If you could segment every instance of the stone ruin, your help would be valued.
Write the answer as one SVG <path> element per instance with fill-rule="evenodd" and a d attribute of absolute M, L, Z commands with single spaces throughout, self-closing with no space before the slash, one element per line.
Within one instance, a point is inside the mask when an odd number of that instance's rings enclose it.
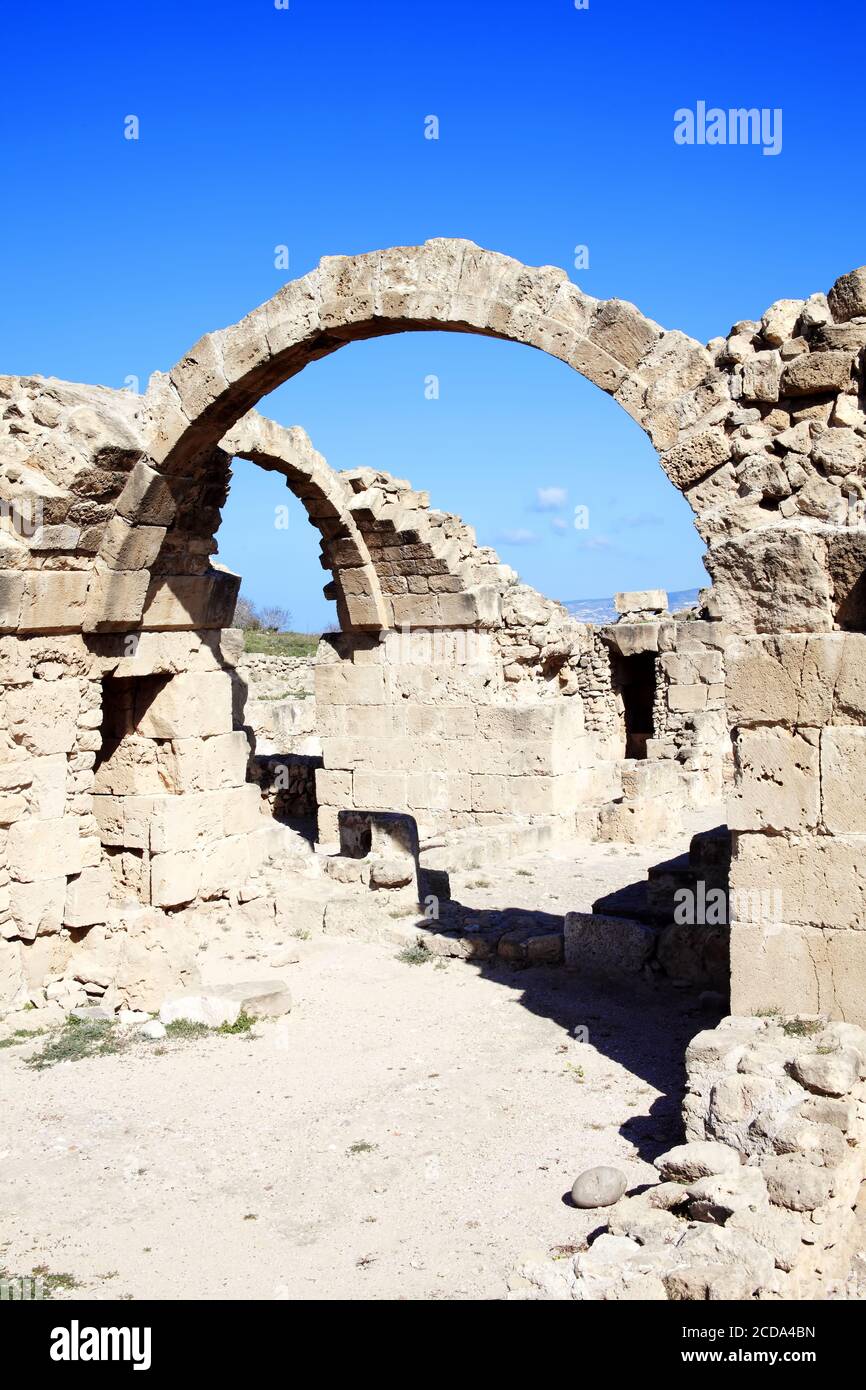
<path fill-rule="evenodd" d="M 732 904 L 772 886 L 784 907 L 772 925 L 733 913 L 729 932 L 732 1029 L 751 1015 L 820 1016 L 855 1032 L 822 1036 L 821 1046 L 859 1057 L 846 1094 L 857 1108 L 866 1064 L 866 881 L 861 866 L 866 768 L 866 415 L 863 408 L 866 267 L 844 274 L 826 294 L 779 302 L 706 345 L 655 323 L 626 301 L 591 299 L 555 267 L 532 268 L 464 241 L 445 240 L 325 261 L 233 326 L 201 338 L 166 376 L 157 372 L 143 395 L 34 377 L 0 377 L 0 1009 L 46 1001 L 156 1007 L 167 991 L 195 983 L 194 930 L 218 910 L 364 933 L 385 893 L 411 913 L 419 899 L 419 843 L 482 835 L 509 849 L 598 837 L 624 842 L 676 835 L 682 808 L 727 800 Z M 332 471 L 303 434 L 258 416 L 255 403 L 310 363 L 358 339 L 425 328 L 477 333 L 528 344 L 566 362 L 613 397 L 651 438 L 665 472 L 693 508 L 712 583 L 697 614 L 670 616 L 662 593 L 622 596 L 616 624 L 592 628 L 527 586 L 457 518 L 430 509 L 428 495 L 375 469 Z M 281 474 L 317 529 L 341 630 L 322 639 L 315 665 L 315 748 L 292 786 L 275 789 L 245 722 L 242 638 L 230 627 L 240 580 L 211 560 L 234 456 Z M 719 1050 L 746 1081 L 738 1124 L 720 1139 L 751 1166 L 776 1144 L 779 1086 L 794 1065 L 782 1046 Z M 856 1123 L 838 1126 L 855 1156 L 834 1189 L 832 1145 L 808 1130 L 838 1122 L 805 1110 L 798 1096 L 802 1148 L 845 1205 L 863 1154 Z M 313 855 L 277 796 L 316 812 L 323 855 Z M 580 969 L 586 923 L 566 931 L 568 963 Z M 701 1120 L 715 1134 L 710 1093 L 701 1093 Z M 753 1125 L 774 1131 L 753 1147 Z"/>

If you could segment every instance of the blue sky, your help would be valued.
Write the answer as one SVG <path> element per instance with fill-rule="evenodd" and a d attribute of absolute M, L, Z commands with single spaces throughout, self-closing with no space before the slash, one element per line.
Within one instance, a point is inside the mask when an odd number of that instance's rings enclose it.
<path fill-rule="evenodd" d="M 562 265 L 589 294 L 630 298 L 655 319 L 706 340 L 783 296 L 808 295 L 865 259 L 861 87 L 857 66 L 866 28 L 862 4 L 840 0 L 828 11 L 811 3 L 646 4 L 609 0 L 516 2 L 292 0 L 284 11 L 268 0 L 185 0 L 185 4 L 17 6 L 4 17 L 5 75 L 0 94 L 6 200 L 0 268 L 0 370 L 118 385 L 170 366 L 202 332 L 231 323 L 326 254 L 355 252 L 445 235 L 463 236 L 532 264 Z M 597 597 L 622 587 L 688 587 L 705 579 L 690 512 L 660 471 L 650 444 L 616 405 L 561 364 L 514 344 L 432 333 L 354 344 L 288 383 L 259 407 L 286 424 L 302 424 L 332 464 L 381 466 L 430 490 L 433 504 L 460 514 L 529 581 L 558 598 Z M 288 606 L 302 628 L 329 622 L 314 533 L 295 504 L 288 531 L 273 528 L 273 508 L 287 499 L 274 477 L 241 465 L 220 534 L 220 560 L 241 571 L 253 599 Z M 683 146 L 673 143 L 675 109 L 712 105 L 782 108 L 783 150 L 770 158 L 754 146 Z M 587 532 L 570 525 L 576 504 L 590 508 Z M 124 117 L 140 119 L 139 140 L 124 140 Z M 425 116 L 439 117 L 439 140 L 424 139 Z M 425 400 L 425 378 L 439 377 L 439 400 Z M 576 245 L 589 247 L 589 268 L 574 268 Z M 289 249 L 289 272 L 273 265 L 280 244 Z"/>

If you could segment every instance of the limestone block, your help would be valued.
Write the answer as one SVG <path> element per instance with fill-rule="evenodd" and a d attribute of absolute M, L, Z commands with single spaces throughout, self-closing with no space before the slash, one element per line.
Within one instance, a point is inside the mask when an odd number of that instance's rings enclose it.
<path fill-rule="evenodd" d="M 149 575 L 145 572 L 128 572 L 117 570 L 100 570 L 92 572 L 82 624 L 83 630 L 87 632 L 117 630 L 124 630 L 135 627 L 140 622 L 148 586 Z"/>
<path fill-rule="evenodd" d="M 477 774 L 472 776 L 471 791 L 472 811 L 504 814 L 511 810 L 512 800 L 508 788 L 509 779 L 500 775 L 491 775 Z M 522 782 L 527 779 L 514 779 Z"/>
<path fill-rule="evenodd" d="M 162 1004 L 159 1011 L 160 1022 L 165 1025 L 180 1021 L 201 1025 L 214 1029 L 235 1023 L 241 1009 L 241 1002 L 224 988 L 217 985 L 212 991 L 198 994 L 190 993 L 166 999 Z"/>
<path fill-rule="evenodd" d="M 567 360 L 573 368 L 609 394 L 616 392 L 628 375 L 628 369 L 613 356 L 591 340 L 585 337 L 577 339 Z"/>
<path fill-rule="evenodd" d="M 351 772 L 317 768 L 315 774 L 316 792 L 319 803 L 323 803 L 340 809 L 349 808 L 353 805 L 352 778 Z"/>
<path fill-rule="evenodd" d="M 676 795 L 682 788 L 682 774 L 679 764 L 674 760 L 629 760 L 624 765 L 622 771 L 622 792 L 627 799 L 642 797 L 662 797 L 668 795 Z"/>
<path fill-rule="evenodd" d="M 175 506 L 169 485 L 163 477 L 148 465 L 139 460 L 134 466 L 117 501 L 116 508 L 118 516 L 129 523 L 147 526 L 168 526 L 174 518 Z"/>
<path fill-rule="evenodd" d="M 787 340 L 794 336 L 794 330 L 803 308 L 804 301 L 796 299 L 780 299 L 772 304 L 763 314 L 761 322 L 761 333 L 765 341 L 774 347 L 779 347 Z"/>
<path fill-rule="evenodd" d="M 150 902 L 156 907 L 175 907 L 192 901 L 198 896 L 202 877 L 202 856 L 196 851 L 157 853 L 150 861 Z"/>
<path fill-rule="evenodd" d="M 649 320 L 630 302 L 612 299 L 600 304 L 594 316 L 588 336 L 620 362 L 631 368 L 635 368 L 644 356 L 661 336 L 662 331 L 659 325 Z"/>
<path fill-rule="evenodd" d="M 145 848 L 149 842 L 149 833 L 146 837 L 144 844 L 136 846 L 128 839 L 125 824 L 126 802 L 130 799 L 122 796 L 97 795 L 93 796 L 93 811 L 103 845 L 118 847 L 123 846 Z"/>
<path fill-rule="evenodd" d="M 85 609 L 89 575 L 81 571 L 42 571 L 26 574 L 18 630 L 52 632 L 73 631 L 81 628 Z"/>
<path fill-rule="evenodd" d="M 249 741 L 243 729 L 204 738 L 194 737 L 173 739 L 170 744 L 158 746 L 158 760 L 162 784 L 157 790 L 179 793 L 214 791 L 244 785 L 250 754 Z"/>
<path fill-rule="evenodd" d="M 837 726 L 821 730 L 821 798 L 822 818 L 826 829 L 836 834 L 854 833 L 859 834 L 866 833 L 866 727 L 851 727 Z"/>
<path fill-rule="evenodd" d="M 782 374 L 780 388 L 782 395 L 796 397 L 843 390 L 848 386 L 851 380 L 852 352 L 831 349 L 830 351 L 804 353 L 795 358 L 786 365 Z"/>
<path fill-rule="evenodd" d="M 756 352 L 743 363 L 742 395 L 744 400 L 756 400 L 766 402 L 774 402 L 779 399 L 780 383 L 783 365 L 781 355 L 777 350 Z"/>
<path fill-rule="evenodd" d="M 105 531 L 99 553 L 100 560 L 111 570 L 128 571 L 150 569 L 157 556 L 166 533 L 166 527 L 143 525 L 132 525 L 118 514 L 113 517 Z"/>
<path fill-rule="evenodd" d="M 726 657 L 726 707 L 732 724 L 780 723 L 819 726 L 831 721 L 833 710 L 833 694 L 842 658 L 842 643 L 833 635 L 780 634 L 732 638 Z M 857 684 L 863 683 L 863 695 L 866 699 L 866 675 L 857 675 Z M 866 657 L 865 638 L 861 650 Z"/>
<path fill-rule="evenodd" d="M 672 481 L 682 492 L 721 466 L 729 459 L 731 447 L 722 427 L 693 434 L 662 455 L 662 466 Z"/>
<path fill-rule="evenodd" d="M 786 1014 L 824 1014 L 864 1026 L 866 1019 L 862 982 L 866 975 L 866 931 L 829 931 L 775 924 L 770 929 L 755 925 L 734 923 L 731 932 L 731 1008 L 738 1014 L 751 1014 L 775 1008 Z"/>
<path fill-rule="evenodd" d="M 567 968 L 578 970 L 584 975 L 612 978 L 639 972 L 650 958 L 655 946 L 656 932 L 642 923 L 623 918 L 609 917 L 589 913 L 573 912 L 565 915 L 564 932 L 564 960 Z"/>
<path fill-rule="evenodd" d="M 290 991 L 282 980 L 272 980 L 240 982 L 216 987 L 214 992 L 239 1004 L 241 1011 L 251 1018 L 263 1018 L 283 1016 L 291 1011 L 292 1003 Z"/>
<path fill-rule="evenodd" d="M 387 606 L 377 596 L 358 594 L 344 594 L 346 616 L 350 627 L 358 629 L 380 630 L 388 621 L 390 616 Z"/>
<path fill-rule="evenodd" d="M 620 621 L 607 629 L 608 639 L 624 657 L 647 651 L 654 652 L 659 651 L 659 624 L 654 622 L 640 622 L 628 623 Z"/>
<path fill-rule="evenodd" d="M 17 882 L 10 883 L 9 900 L 10 914 L 18 935 L 22 940 L 31 941 L 38 935 L 58 934 L 63 924 L 63 915 L 66 890 L 66 877 L 57 874 L 53 877 L 43 877 L 39 881 Z"/>
<path fill-rule="evenodd" d="M 29 819 L 19 821 L 9 830 L 7 846 L 7 864 L 12 877 L 24 883 L 43 881 L 81 872 L 83 865 L 83 851 L 76 818 L 68 816 L 62 818 L 44 821 Z"/>
<path fill-rule="evenodd" d="M 406 806 L 407 780 L 405 773 L 389 772 L 375 772 L 359 769 L 354 772 L 353 784 L 355 804 L 359 809 L 382 810 L 401 810 Z"/>
<path fill-rule="evenodd" d="M 26 814 L 28 809 L 28 803 L 24 796 L 18 793 L 0 794 L 0 827 L 6 827 L 12 824 Z"/>
<path fill-rule="evenodd" d="M 224 833 L 223 813 L 232 792 L 220 792 L 162 796 L 150 798 L 150 848 L 154 854 L 176 851 L 187 851 L 222 837 Z M 252 791 L 260 804 L 258 788 L 251 786 Z"/>
<path fill-rule="evenodd" d="M 297 882 L 276 891 L 274 898 L 276 929 L 283 934 L 320 933 L 323 928 L 326 901 L 333 893 L 333 887 L 314 880 L 302 884 Z M 329 842 L 337 839 L 336 829 Z"/>
<path fill-rule="evenodd" d="M 96 771 L 94 782 L 94 792 L 99 795 L 114 795 L 123 796 L 164 794 L 167 789 L 159 757 L 159 747 L 152 739 L 130 736 L 122 739 L 103 760 Z"/>
<path fill-rule="evenodd" d="M 671 839 L 681 832 L 682 826 L 679 809 L 666 801 L 657 799 L 639 799 L 641 800 L 613 802 L 600 808 L 599 814 L 598 839 L 635 844 L 662 842 Z"/>
<path fill-rule="evenodd" d="M 30 811 L 35 818 L 47 820 L 59 818 L 64 814 L 67 788 L 67 756 L 62 753 L 33 757 L 30 762 L 31 778 Z"/>
<path fill-rule="evenodd" d="M 829 292 L 827 298 L 828 306 L 836 323 L 846 322 L 852 318 L 866 315 L 866 267 L 860 267 L 838 278 Z"/>
<path fill-rule="evenodd" d="M 148 588 L 141 625 L 149 629 L 221 628 L 229 627 L 234 614 L 241 577 L 224 570 L 215 570 L 207 575 L 156 576 L 152 579 Z"/>
<path fill-rule="evenodd" d="M 316 698 L 317 704 L 327 704 L 357 706 L 376 706 L 385 704 L 385 674 L 382 668 L 374 666 L 358 666 L 344 661 L 337 665 L 316 665 L 315 678 Z"/>
<path fill-rule="evenodd" d="M 18 629 L 24 592 L 25 578 L 24 573 L 2 573 L 0 577 L 0 630 L 13 630 Z"/>
<path fill-rule="evenodd" d="M 251 836 L 240 834 L 212 841 L 200 853 L 201 870 L 199 891 L 203 897 L 223 896 L 238 889 L 249 878 L 251 870 Z"/>
<path fill-rule="evenodd" d="M 137 732 L 148 738 L 171 739 L 198 736 L 202 737 L 228 733 L 232 728 L 232 685 L 229 673 L 220 671 L 175 675 L 157 693 L 138 719 Z"/>
<path fill-rule="evenodd" d="M 165 923 L 165 919 L 147 907 L 125 909 L 115 979 L 118 1003 L 150 1012 L 157 1010 L 167 996 L 194 989 L 198 984 L 198 974 L 195 964 L 195 950 L 191 933 L 179 930 L 176 922 Z"/>
<path fill-rule="evenodd" d="M 735 745 L 737 781 L 728 801 L 728 824 L 732 830 L 802 831 L 813 828 L 818 824 L 820 795 L 817 731 L 806 729 L 795 732 L 782 728 L 763 728 L 758 730 L 740 730 Z"/>
<path fill-rule="evenodd" d="M 682 653 L 698 653 L 702 656 L 706 654 L 703 649 L 708 647 L 723 653 L 729 639 L 729 631 L 722 621 L 692 620 L 680 624 L 670 624 L 678 650 Z M 660 647 L 664 645 L 660 640 Z"/>
<path fill-rule="evenodd" d="M 70 879 L 66 888 L 65 905 L 63 912 L 63 922 L 66 927 L 77 929 L 105 922 L 108 917 L 112 878 L 109 865 L 105 863 L 97 867 L 83 869 L 80 875 Z"/>
<path fill-rule="evenodd" d="M 412 772 L 407 775 L 407 806 L 412 810 L 433 810 L 448 811 L 451 807 L 450 791 L 453 783 L 457 781 L 456 775 L 445 772 Z M 469 800 L 461 808 L 471 809 L 471 777 L 467 776 L 465 780 L 469 785 Z"/>
<path fill-rule="evenodd" d="M 239 787 L 232 788 L 213 794 L 221 812 L 223 832 L 226 836 L 247 834 L 255 831 L 261 824 L 266 814 L 259 787 L 253 783 L 247 783 Z"/>
<path fill-rule="evenodd" d="M 832 628 L 833 618 L 825 541 L 821 537 L 796 529 L 780 527 L 749 532 L 746 536 L 722 540 L 711 546 L 706 558 L 707 567 L 712 575 L 721 612 L 733 632 L 787 631 L 792 632 L 824 631 Z"/>
<path fill-rule="evenodd" d="M 736 919 L 754 922 L 762 918 L 768 926 L 775 921 L 830 930 L 848 928 L 866 930 L 866 870 L 859 841 L 827 836 L 805 837 L 793 840 L 759 834 L 738 834 L 731 870 L 731 885 L 736 911 L 732 914 Z"/>
<path fill-rule="evenodd" d="M 694 712 L 704 709 L 707 704 L 708 687 L 703 684 L 694 684 L 690 685 L 673 685 L 668 687 L 667 694 L 667 701 L 669 709 L 676 712 Z"/>
<path fill-rule="evenodd" d="M 22 1008 L 27 1001 L 28 993 L 28 985 L 22 961 L 22 947 L 20 942 L 0 938 L 0 1014 Z"/>
<path fill-rule="evenodd" d="M 663 971 L 672 979 L 685 980 L 724 991 L 729 981 L 729 932 L 727 927 L 683 924 L 674 922 L 662 928 L 657 945 L 657 960 Z"/>

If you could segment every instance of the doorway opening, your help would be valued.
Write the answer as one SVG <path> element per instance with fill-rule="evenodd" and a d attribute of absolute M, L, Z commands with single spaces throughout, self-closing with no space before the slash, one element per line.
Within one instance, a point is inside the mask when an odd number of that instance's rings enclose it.
<path fill-rule="evenodd" d="M 625 741 L 624 757 L 631 759 L 645 759 L 647 755 L 647 740 L 654 736 L 654 706 L 656 694 L 656 658 L 654 653 L 647 651 L 625 656 L 612 650 L 611 657 L 614 688 L 622 698 Z"/>

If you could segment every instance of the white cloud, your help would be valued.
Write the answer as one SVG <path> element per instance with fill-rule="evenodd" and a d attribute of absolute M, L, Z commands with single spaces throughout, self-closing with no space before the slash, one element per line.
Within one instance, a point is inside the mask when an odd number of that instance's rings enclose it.
<path fill-rule="evenodd" d="M 551 519 L 551 527 L 556 531 L 561 533 L 566 532 L 569 528 L 568 522 L 558 516 Z"/>
<path fill-rule="evenodd" d="M 561 487 L 551 486 L 537 489 L 535 509 L 541 511 L 551 511 L 559 509 L 565 504 L 567 497 L 567 490 Z"/>
<path fill-rule="evenodd" d="M 609 537 L 602 535 L 596 536 L 588 536 L 578 541 L 578 548 L 588 550 L 609 550 L 616 549 L 614 543 Z"/>
<path fill-rule="evenodd" d="M 530 530 L 521 528 L 502 530 L 498 535 L 498 543 L 512 545 L 530 545 L 537 544 L 540 538 L 536 533 Z"/>

